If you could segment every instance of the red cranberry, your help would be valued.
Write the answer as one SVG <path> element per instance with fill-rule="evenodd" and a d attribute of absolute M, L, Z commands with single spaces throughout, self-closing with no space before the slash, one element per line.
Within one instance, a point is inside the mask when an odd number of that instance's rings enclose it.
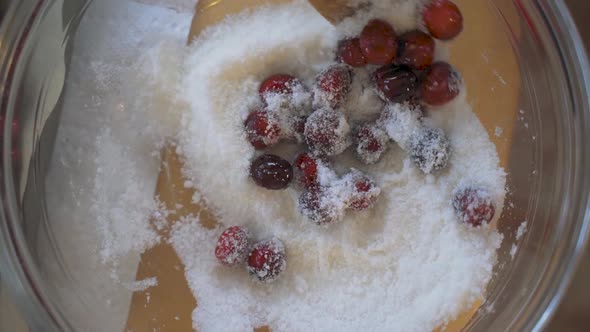
<path fill-rule="evenodd" d="M 322 107 L 337 108 L 341 106 L 346 100 L 350 91 L 352 83 L 352 75 L 350 70 L 344 65 L 339 64 L 337 65 L 333 65 L 321 73 L 319 75 L 316 79 L 314 89 L 314 105 L 318 108 Z"/>
<path fill-rule="evenodd" d="M 353 67 L 364 67 L 367 63 L 366 59 L 364 55 L 361 50 L 359 38 L 354 38 L 341 41 L 338 46 L 338 59 L 343 62 Z"/>
<path fill-rule="evenodd" d="M 279 190 L 287 188 L 293 178 L 293 170 L 291 164 L 282 158 L 271 154 L 266 154 L 259 157 L 252 162 L 250 170 L 250 174 L 256 184 L 264 188 L 272 190 Z"/>
<path fill-rule="evenodd" d="M 426 174 L 430 174 L 446 167 L 450 158 L 451 151 L 449 140 L 442 129 L 438 128 L 430 128 L 425 126 L 413 131 L 409 136 L 407 148 L 411 158 L 415 165 Z"/>
<path fill-rule="evenodd" d="M 259 110 L 250 113 L 245 122 L 245 129 L 248 140 L 256 149 L 263 149 L 273 145 L 279 142 L 281 130 L 277 119 L 272 113 Z"/>
<path fill-rule="evenodd" d="M 329 225 L 338 222 L 342 217 L 342 212 L 334 200 L 331 200 L 325 196 L 325 192 L 322 190 L 309 190 L 302 193 L 299 199 L 298 207 L 302 215 L 311 222 L 317 225 Z"/>
<path fill-rule="evenodd" d="M 377 199 L 381 191 L 377 186 L 373 180 L 364 175 L 360 173 L 350 175 L 350 179 L 346 179 L 352 184 L 352 188 L 351 195 L 349 203 L 349 207 L 354 210 L 359 211 L 365 210 L 373 206 Z"/>
<path fill-rule="evenodd" d="M 350 144 L 350 128 L 343 113 L 328 109 L 320 109 L 311 114 L 307 120 L 305 128 L 305 138 L 309 148 L 313 155 L 318 156 L 331 156 L 341 154 Z"/>
<path fill-rule="evenodd" d="M 398 103 L 410 100 L 416 97 L 418 86 L 419 84 L 417 76 L 407 67 L 385 66 L 378 69 L 374 74 L 374 80 L 378 93 L 384 100 L 396 103 Z"/>
<path fill-rule="evenodd" d="M 459 94 L 460 90 L 461 78 L 458 72 L 449 64 L 445 62 L 436 62 L 427 70 L 422 82 L 420 91 L 423 101 L 434 106 L 440 106 L 452 100 Z"/>
<path fill-rule="evenodd" d="M 282 242 L 277 238 L 273 238 L 256 243 L 248 256 L 247 267 L 248 272 L 259 280 L 259 281 L 269 283 L 274 281 L 283 273 L 287 266 L 285 248 Z"/>
<path fill-rule="evenodd" d="M 293 86 L 300 83 L 298 79 L 290 75 L 284 74 L 276 74 L 269 77 L 263 81 L 259 89 L 259 93 L 264 100 L 264 95 L 268 93 L 289 94 L 293 94 Z"/>
<path fill-rule="evenodd" d="M 453 201 L 453 206 L 461 221 L 475 227 L 478 227 L 484 224 L 488 224 L 493 219 L 495 212 L 495 208 L 491 196 L 487 190 L 481 188 L 471 187 L 467 187 L 456 192 Z"/>
<path fill-rule="evenodd" d="M 433 0 L 426 4 L 422 13 L 423 21 L 430 34 L 435 38 L 443 40 L 449 40 L 460 34 L 463 28 L 463 18 L 461 12 L 455 3 L 449 0 Z"/>
<path fill-rule="evenodd" d="M 244 262 L 248 254 L 250 237 L 248 232 L 246 229 L 239 226 L 234 226 L 227 229 L 220 235 L 215 248 L 215 257 L 222 263 L 228 265 L 235 265 Z"/>
<path fill-rule="evenodd" d="M 435 46 L 434 40 L 427 34 L 419 30 L 413 30 L 401 35 L 399 44 L 400 46 L 399 54 L 396 60 L 396 64 L 400 65 L 404 65 L 417 70 L 423 70 L 432 64 L 434 58 Z"/>
<path fill-rule="evenodd" d="M 316 188 L 318 185 L 318 160 L 312 157 L 307 153 L 301 153 L 296 159 L 294 164 L 297 171 L 297 177 L 302 186 L 306 188 Z"/>
<path fill-rule="evenodd" d="M 397 45 L 396 34 L 392 26 L 388 23 L 382 20 L 374 19 L 369 22 L 364 28 L 360 36 L 360 48 L 368 63 L 376 65 L 384 65 L 391 64 L 395 58 L 397 51 Z"/>
<path fill-rule="evenodd" d="M 360 160 L 367 164 L 373 164 L 378 161 L 386 150 L 389 138 L 386 132 L 375 124 L 368 124 L 361 126 L 357 133 L 356 138 L 357 147 L 356 152 Z"/>

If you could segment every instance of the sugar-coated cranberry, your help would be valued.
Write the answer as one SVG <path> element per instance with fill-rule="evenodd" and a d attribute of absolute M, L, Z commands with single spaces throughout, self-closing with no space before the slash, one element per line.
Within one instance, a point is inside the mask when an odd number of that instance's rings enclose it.
<path fill-rule="evenodd" d="M 367 24 L 362 31 L 360 37 L 360 48 L 368 63 L 376 65 L 384 65 L 391 64 L 395 58 L 397 53 L 397 36 L 392 26 L 386 22 L 378 19 L 374 19 Z"/>
<path fill-rule="evenodd" d="M 389 65 L 379 68 L 374 74 L 373 79 L 379 96 L 386 101 L 397 103 L 408 101 L 416 97 L 419 84 L 417 76 L 408 67 L 402 66 L 395 66 Z"/>
<path fill-rule="evenodd" d="M 252 145 L 257 149 L 263 149 L 273 145 L 279 142 L 281 131 L 279 123 L 276 117 L 273 113 L 260 110 L 256 110 L 249 114 L 245 122 L 245 129 L 247 138 Z"/>
<path fill-rule="evenodd" d="M 296 171 L 296 177 L 301 185 L 306 188 L 317 188 L 319 184 L 318 181 L 318 166 L 319 160 L 311 156 L 307 153 L 300 153 L 297 157 L 294 163 Z"/>
<path fill-rule="evenodd" d="M 491 196 L 487 190 L 477 187 L 466 187 L 456 192 L 452 202 L 454 208 L 461 221 L 475 227 L 478 227 L 484 224 L 488 224 L 493 219 L 495 212 L 495 207 Z"/>
<path fill-rule="evenodd" d="M 354 172 L 345 179 L 347 180 L 352 187 L 351 194 L 349 201 L 349 207 L 354 210 L 359 211 L 365 210 L 374 205 L 381 192 L 380 188 L 376 184 L 372 179 L 359 172 Z"/>
<path fill-rule="evenodd" d="M 337 55 L 339 61 L 343 62 L 353 67 L 363 67 L 368 63 L 361 49 L 360 44 L 360 38 L 353 38 L 340 41 L 338 47 Z"/>
<path fill-rule="evenodd" d="M 260 156 L 251 163 L 250 174 L 256 184 L 264 188 L 272 190 L 279 190 L 287 188 L 293 178 L 293 169 L 290 163 L 284 159 L 278 156 L 270 154 L 266 154 Z"/>
<path fill-rule="evenodd" d="M 284 245 L 280 239 L 274 237 L 255 244 L 250 253 L 247 260 L 247 269 L 251 275 L 252 275 L 262 282 L 269 283 L 275 281 L 285 270 L 287 266 L 286 255 L 286 251 Z"/>
<path fill-rule="evenodd" d="M 346 119 L 345 115 L 341 112 L 329 109 L 319 109 L 310 115 L 307 120 L 305 127 L 305 138 L 311 153 L 315 156 L 332 156 L 340 154 L 351 144 L 350 131 L 350 127 Z"/>
<path fill-rule="evenodd" d="M 422 13 L 423 21 L 430 34 L 435 38 L 442 40 L 449 40 L 460 34 L 463 28 L 463 18 L 461 12 L 455 3 L 449 0 L 432 0 L 424 6 Z"/>
<path fill-rule="evenodd" d="M 250 239 L 249 232 L 245 228 L 238 226 L 233 226 L 223 231 L 218 240 L 215 249 L 215 257 L 222 263 L 228 265 L 236 265 L 244 262 L 249 252 L 249 243 Z"/>
<path fill-rule="evenodd" d="M 386 150 L 389 139 L 387 133 L 376 124 L 365 124 L 358 129 L 356 136 L 356 149 L 357 155 L 361 161 L 367 164 L 374 164 L 380 159 Z"/>
<path fill-rule="evenodd" d="M 313 103 L 316 108 L 339 108 L 346 100 L 350 92 L 352 83 L 352 74 L 349 68 L 346 65 L 339 64 L 333 65 L 319 74 L 315 81 L 313 92 Z"/>
<path fill-rule="evenodd" d="M 431 36 L 419 30 L 412 30 L 401 35 L 399 39 L 399 50 L 398 56 L 394 62 L 399 65 L 404 65 L 414 69 L 421 70 L 425 69 L 433 63 L 435 48 L 435 43 Z"/>
<path fill-rule="evenodd" d="M 454 67 L 445 62 L 436 62 L 427 70 L 422 81 L 420 91 L 422 100 L 428 104 L 435 106 L 440 106 L 452 100 L 460 93 L 461 77 Z"/>
<path fill-rule="evenodd" d="M 307 220 L 316 225 L 329 225 L 337 222 L 342 218 L 343 212 L 340 205 L 334 199 L 327 196 L 325 191 L 320 189 L 321 190 L 312 190 L 304 191 L 299 198 L 298 206 L 301 213 Z"/>
<path fill-rule="evenodd" d="M 442 129 L 423 126 L 417 130 L 413 131 L 409 138 L 408 148 L 410 156 L 416 166 L 425 173 L 428 174 L 435 172 L 444 168 L 447 166 L 451 152 L 450 147 L 450 143 Z"/>
<path fill-rule="evenodd" d="M 293 94 L 293 86 L 297 84 L 301 84 L 298 79 L 290 75 L 284 74 L 275 74 L 265 79 L 261 84 L 259 90 L 260 95 L 264 100 L 264 95 L 268 93 L 287 94 Z"/>

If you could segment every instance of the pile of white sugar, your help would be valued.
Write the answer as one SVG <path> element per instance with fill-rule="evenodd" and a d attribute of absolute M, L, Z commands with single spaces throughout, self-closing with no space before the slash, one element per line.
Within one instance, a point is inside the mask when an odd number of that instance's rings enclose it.
<path fill-rule="evenodd" d="M 259 82 L 273 73 L 287 73 L 299 77 L 308 88 L 317 73 L 333 62 L 335 45 L 342 37 L 356 35 L 370 18 L 388 19 L 400 34 L 417 26 L 417 0 L 376 0 L 372 12 L 344 21 L 337 29 L 326 22 L 304 1 L 264 8 L 231 17 L 204 32 L 188 49 L 184 45 L 191 18 L 192 0 L 154 0 L 128 1 L 106 0 L 94 3 L 74 56 L 71 95 L 65 97 L 65 122 L 60 129 L 59 142 L 49 187 L 68 193 L 71 197 L 51 196 L 52 219 L 65 221 L 55 229 L 63 251 L 73 253 L 67 264 L 85 271 L 74 277 L 93 287 L 92 294 L 109 289 L 109 304 L 121 291 L 99 277 L 114 271 L 114 280 L 125 288 L 137 290 L 158 284 L 155 278 L 133 283 L 140 252 L 161 240 L 149 220 L 159 207 L 153 196 L 163 142 L 173 136 L 186 160 L 187 183 L 196 186 L 204 199 L 222 224 L 215 230 L 205 230 L 196 219 L 188 219 L 175 225 L 170 241 L 186 266 L 186 278 L 199 306 L 193 312 L 193 326 L 199 331 L 249 331 L 254 327 L 268 325 L 274 331 L 429 331 L 452 320 L 483 298 L 502 237 L 492 228 L 474 229 L 459 223 L 451 207 L 452 194 L 455 188 L 469 182 L 489 189 L 500 215 L 505 195 L 505 176 L 493 144 L 465 99 L 465 91 L 453 102 L 426 115 L 427 126 L 443 128 L 450 140 L 453 151 L 448 168 L 434 175 L 425 175 L 415 167 L 403 150 L 392 143 L 382 161 L 367 167 L 354 159 L 351 148 L 334 162 L 340 175 L 353 167 L 373 176 L 383 191 L 375 207 L 367 211 L 347 214 L 342 222 L 324 230 L 303 219 L 296 207 L 298 190 L 269 191 L 256 186 L 248 177 L 250 162 L 257 154 L 244 137 L 243 122 L 251 108 L 258 103 Z M 216 240 L 225 226 L 246 225 L 256 238 L 279 237 L 287 248 L 288 270 L 272 285 L 255 283 L 245 270 L 220 266 L 213 253 Z M 353 89 L 345 110 L 352 125 L 375 118 L 383 108 L 364 70 L 355 70 Z M 285 144 L 270 151 L 292 161 L 298 150 L 294 145 Z M 437 45 L 437 58 L 447 59 L 445 45 Z M 91 29 L 100 29 L 103 37 L 98 43 Z M 118 307 L 127 312 L 128 302 L 121 300 Z M 70 230 L 85 236 L 69 236 Z M 108 263 L 107 273 L 101 266 Z"/>
<path fill-rule="evenodd" d="M 488 187 L 500 212 L 504 198 L 505 177 L 494 146 L 462 95 L 450 104 L 429 114 L 425 121 L 430 126 L 443 128 L 451 141 L 453 155 L 447 170 L 427 176 L 413 166 L 405 152 L 394 144 L 381 162 L 371 166 L 360 165 L 348 151 L 335 164 L 358 168 L 374 176 L 383 193 L 374 209 L 359 213 L 349 213 L 341 223 L 327 229 L 319 228 L 302 219 L 296 207 L 298 192 L 293 189 L 276 192 L 257 187 L 248 177 L 249 164 L 257 153 L 244 138 L 243 121 L 258 102 L 257 88 L 264 78 L 275 73 L 287 73 L 299 77 L 308 87 L 318 72 L 333 60 L 336 42 L 345 35 L 357 34 L 370 17 L 386 18 L 401 32 L 417 26 L 417 1 L 404 1 L 375 10 L 359 18 L 347 20 L 342 27 L 334 28 L 319 16 L 303 0 L 291 4 L 265 8 L 226 19 L 223 23 L 206 31 L 191 47 L 185 64 L 181 92 L 190 108 L 183 116 L 180 134 L 181 150 L 187 161 L 186 174 L 201 192 L 224 225 L 245 225 L 259 238 L 274 236 L 281 238 L 287 247 L 288 269 L 276 283 L 270 286 L 257 284 L 243 270 L 221 267 L 212 254 L 217 237 L 223 228 L 208 232 L 195 221 L 178 226 L 173 235 L 173 244 L 187 268 L 187 278 L 199 304 L 193 315 L 195 328 L 200 331 L 245 331 L 257 326 L 268 325 L 275 331 L 383 331 L 429 331 L 455 318 L 484 297 L 484 289 L 491 276 L 501 236 L 491 228 L 475 230 L 458 222 L 450 204 L 453 190 L 464 182 Z M 361 70 L 357 70 L 352 97 L 345 109 L 352 123 L 377 116 L 382 107 Z M 297 152 L 292 146 L 284 145 L 271 151 L 291 161 Z"/>

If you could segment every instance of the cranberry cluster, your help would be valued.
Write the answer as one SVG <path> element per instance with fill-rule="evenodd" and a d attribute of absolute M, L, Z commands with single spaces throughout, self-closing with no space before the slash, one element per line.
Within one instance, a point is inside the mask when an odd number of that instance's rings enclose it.
<path fill-rule="evenodd" d="M 234 226 L 227 229 L 220 235 L 215 248 L 215 256 L 223 265 L 233 266 L 245 263 L 250 274 L 260 281 L 270 283 L 277 279 L 286 268 L 286 254 L 284 244 L 277 238 L 273 237 L 256 243 L 252 245 L 250 233 L 246 228 L 238 226 Z"/>
<path fill-rule="evenodd" d="M 310 90 L 295 76 L 284 74 L 272 75 L 262 82 L 259 91 L 262 106 L 252 110 L 245 122 L 246 137 L 255 149 L 261 150 L 275 145 L 285 139 L 305 144 L 308 152 L 301 154 L 295 161 L 296 169 L 286 160 L 273 154 L 262 154 L 251 163 L 250 174 L 255 183 L 267 189 L 278 190 L 287 188 L 296 177 L 304 190 L 299 200 L 300 212 L 315 224 L 329 224 L 339 220 L 347 209 L 360 210 L 371 208 L 381 191 L 371 178 L 355 170 L 341 177 L 335 176 L 326 159 L 343 153 L 349 146 L 354 145 L 358 158 L 367 165 L 380 161 L 392 139 L 406 150 L 417 167 L 425 173 L 431 173 L 446 167 L 450 153 L 450 143 L 442 130 L 428 127 L 422 123 L 422 105 L 443 105 L 458 96 L 461 77 L 449 63 L 434 62 L 435 42 L 432 36 L 445 40 L 453 38 L 462 31 L 462 16 L 456 5 L 447 0 L 433 0 L 423 7 L 423 21 L 430 34 L 415 29 L 398 36 L 393 27 L 385 21 L 374 19 L 366 25 L 358 37 L 341 41 L 336 52 L 338 63 L 331 65 L 319 74 Z M 348 98 L 354 78 L 352 68 L 367 67 L 372 73 L 374 89 L 386 105 L 381 116 L 373 122 L 359 124 L 352 127 L 342 109 Z M 314 111 L 308 115 L 301 111 L 301 105 L 308 103 Z M 316 174 L 323 168 L 323 177 Z"/>
<path fill-rule="evenodd" d="M 422 12 L 423 23 L 428 33 L 418 30 L 409 31 L 399 36 L 390 24 L 378 19 L 370 20 L 358 37 L 340 41 L 336 52 L 338 63 L 331 65 L 317 76 L 310 90 L 298 78 L 287 74 L 272 75 L 262 82 L 259 91 L 262 106 L 252 110 L 244 123 L 245 135 L 254 148 L 261 150 L 274 146 L 283 140 L 295 141 L 305 145 L 307 151 L 299 154 L 294 161 L 295 167 L 288 161 L 276 155 L 265 153 L 251 162 L 250 175 L 257 185 L 270 190 L 286 189 L 294 181 L 303 190 L 298 203 L 301 213 L 311 222 L 318 225 L 328 225 L 339 221 L 347 210 L 361 211 L 374 205 L 380 193 L 380 189 L 373 179 L 357 170 L 352 170 L 343 176 L 338 176 L 331 167 L 328 158 L 342 153 L 353 144 L 359 160 L 367 164 L 377 163 L 386 151 L 390 141 L 394 141 L 409 154 L 412 161 L 424 173 L 429 174 L 446 167 L 450 153 L 449 141 L 441 129 L 428 127 L 422 122 L 424 106 L 440 106 L 454 99 L 459 93 L 461 77 L 454 67 L 445 62 L 434 62 L 435 40 L 451 40 L 463 30 L 463 18 L 457 6 L 450 0 L 432 0 L 424 5 Z M 216 257 L 224 264 L 233 265 L 247 261 L 248 271 L 262 281 L 274 281 L 287 266 L 284 245 L 276 238 L 263 241 L 251 246 L 248 231 L 240 227 L 230 227 L 220 237 L 215 250 Z M 353 68 L 363 68 L 372 71 L 373 88 L 385 104 L 382 114 L 375 121 L 351 126 L 342 108 L 346 104 L 353 82 Z M 460 220 L 475 227 L 488 223 L 492 220 L 495 210 L 490 194 L 482 188 L 472 186 L 456 190 L 452 204 Z M 313 110 L 310 115 L 305 110 L 309 108 Z"/>

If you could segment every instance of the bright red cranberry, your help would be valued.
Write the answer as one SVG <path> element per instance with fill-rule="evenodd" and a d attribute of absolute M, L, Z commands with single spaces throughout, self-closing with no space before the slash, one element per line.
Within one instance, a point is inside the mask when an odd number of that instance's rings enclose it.
<path fill-rule="evenodd" d="M 279 190 L 287 188 L 293 178 L 293 168 L 289 162 L 278 156 L 270 154 L 266 154 L 259 157 L 252 162 L 250 170 L 250 174 L 256 184 L 264 188 L 272 190 Z"/>
<path fill-rule="evenodd" d="M 392 26 L 388 23 L 382 20 L 374 19 L 369 22 L 364 28 L 360 36 L 360 48 L 368 63 L 376 65 L 384 65 L 391 64 L 395 58 L 397 53 L 397 36 Z"/>
<path fill-rule="evenodd" d="M 350 128 L 345 116 L 342 112 L 329 109 L 320 109 L 311 114 L 307 120 L 305 128 L 305 139 L 312 154 L 316 156 L 332 156 L 340 154 L 351 144 L 350 137 Z"/>
<path fill-rule="evenodd" d="M 433 37 L 442 40 L 449 40 L 460 34 L 463 28 L 463 18 L 461 12 L 455 3 L 449 0 L 431 0 L 424 8 L 422 14 L 424 24 Z"/>
<path fill-rule="evenodd" d="M 271 238 L 255 244 L 248 257 L 247 262 L 247 268 L 248 272 L 259 280 L 259 281 L 269 283 L 275 281 L 285 270 L 287 266 L 286 255 L 286 251 L 282 242 L 277 238 Z"/>
<path fill-rule="evenodd" d="M 353 67 L 363 67 L 368 63 L 361 49 L 360 44 L 360 38 L 353 38 L 340 41 L 338 48 L 338 59 L 343 62 Z"/>
<path fill-rule="evenodd" d="M 395 61 L 397 65 L 404 65 L 414 69 L 421 70 L 425 69 L 433 63 L 435 48 L 435 42 L 429 35 L 419 30 L 412 30 L 401 35 L 399 43 L 400 47 L 398 55 Z"/>
<path fill-rule="evenodd" d="M 379 68 L 374 74 L 373 78 L 379 95 L 386 101 L 397 103 L 404 102 L 416 98 L 418 88 L 419 84 L 417 76 L 408 68 L 403 66 L 399 67 L 390 65 Z"/>
<path fill-rule="evenodd" d="M 238 226 L 234 226 L 227 229 L 220 235 L 215 248 L 215 257 L 222 263 L 228 265 L 236 265 L 244 262 L 248 254 L 250 237 L 249 236 L 249 232 L 245 228 Z"/>
<path fill-rule="evenodd" d="M 294 164 L 297 171 L 297 177 L 301 185 L 306 188 L 317 188 L 318 184 L 318 160 L 314 158 L 307 153 L 301 153 L 296 159 Z"/>
<path fill-rule="evenodd" d="M 360 173 L 349 175 L 349 179 L 346 181 L 350 181 L 352 185 L 351 195 L 349 203 L 349 207 L 354 210 L 359 211 L 365 210 L 373 206 L 381 192 L 380 188 L 376 184 L 373 180 L 366 176 Z"/>
<path fill-rule="evenodd" d="M 329 225 L 338 222 L 342 217 L 342 212 L 337 202 L 328 198 L 323 190 L 309 190 L 302 193 L 299 199 L 298 206 L 301 213 L 307 220 L 317 225 Z"/>
<path fill-rule="evenodd" d="M 360 127 L 357 133 L 356 138 L 357 150 L 356 148 L 357 155 L 361 161 L 367 164 L 374 164 L 380 159 L 385 151 L 386 151 L 389 138 L 386 132 L 375 124 L 367 124 Z"/>
<path fill-rule="evenodd" d="M 352 74 L 348 67 L 344 65 L 339 64 L 337 65 L 333 65 L 321 73 L 319 75 L 316 79 L 314 87 L 314 105 L 318 108 L 322 107 L 337 108 L 341 106 L 346 100 L 350 91 L 352 83 Z"/>
<path fill-rule="evenodd" d="M 495 208 L 491 196 L 487 190 L 475 187 L 467 187 L 457 192 L 454 197 L 453 202 L 453 206 L 461 221 L 475 227 L 478 227 L 484 224 L 489 224 L 493 218 L 495 213 Z"/>
<path fill-rule="evenodd" d="M 279 142 L 281 130 L 277 119 L 272 113 L 259 110 L 250 113 L 245 122 L 245 127 L 246 135 L 250 143 L 257 149 L 263 149 L 273 145 Z"/>
<path fill-rule="evenodd" d="M 263 81 L 259 89 L 259 93 L 264 100 L 264 95 L 268 93 L 289 94 L 293 94 L 293 86 L 300 83 L 298 79 L 290 75 L 284 74 L 276 74 L 269 77 Z"/>
<path fill-rule="evenodd" d="M 426 71 L 421 85 L 420 92 L 422 100 L 428 104 L 435 106 L 440 106 L 454 99 L 460 93 L 461 78 L 459 73 L 449 64 L 445 62 L 436 62 Z"/>

